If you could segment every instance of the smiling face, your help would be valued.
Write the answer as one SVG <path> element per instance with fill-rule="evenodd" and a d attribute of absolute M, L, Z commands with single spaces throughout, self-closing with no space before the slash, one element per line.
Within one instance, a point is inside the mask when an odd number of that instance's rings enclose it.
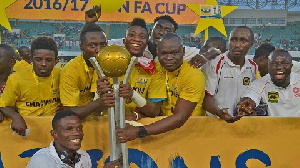
<path fill-rule="evenodd" d="M 278 52 L 275 52 L 271 53 L 271 58 L 269 62 L 268 68 L 271 79 L 274 84 L 279 87 L 283 87 L 284 88 L 288 86 L 290 82 L 290 75 L 292 66 L 292 59 L 290 55 L 286 52 L 276 51 Z"/>
<path fill-rule="evenodd" d="M 42 77 L 48 77 L 50 76 L 53 69 L 56 63 L 56 61 L 55 52 L 47 49 L 35 49 L 32 56 L 33 67 L 33 71 L 34 70 L 37 76 Z"/>
<path fill-rule="evenodd" d="M 78 116 L 66 116 L 59 121 L 56 129 L 51 131 L 51 135 L 53 136 L 54 140 L 55 148 L 59 151 L 65 151 L 69 154 L 74 154 L 79 148 L 80 150 L 82 140 L 84 135 L 82 129 L 83 127 Z"/>
<path fill-rule="evenodd" d="M 182 64 L 183 60 L 183 56 L 185 52 L 181 41 L 179 37 L 174 37 L 170 38 L 162 39 L 158 44 L 158 49 L 157 51 L 158 59 L 160 63 L 167 71 L 172 72 L 179 68 Z"/>
<path fill-rule="evenodd" d="M 138 57 L 143 56 L 143 53 L 146 47 L 147 47 L 148 37 L 148 33 L 146 29 L 140 26 L 131 26 L 127 29 L 126 34 L 126 36 L 124 42 L 126 48 L 132 56 L 136 56 Z"/>
<path fill-rule="evenodd" d="M 251 47 L 253 43 L 253 41 L 251 33 L 249 29 L 243 28 L 235 28 L 231 33 L 229 39 L 229 51 L 228 56 L 231 61 L 235 63 L 241 60 L 244 60 L 246 55 Z"/>
<path fill-rule="evenodd" d="M 151 33 L 151 40 L 156 46 L 158 42 L 162 37 L 163 35 L 169 32 L 175 32 L 175 30 L 174 26 L 170 21 L 162 19 L 159 20 L 154 24 L 153 29 Z"/>

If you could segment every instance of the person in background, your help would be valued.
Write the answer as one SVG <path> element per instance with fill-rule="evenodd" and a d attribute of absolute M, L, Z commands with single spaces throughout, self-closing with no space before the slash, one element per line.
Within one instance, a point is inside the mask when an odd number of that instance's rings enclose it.
<path fill-rule="evenodd" d="M 255 54 L 253 58 L 253 60 L 258 66 L 258 70 L 256 79 L 257 79 L 266 75 L 267 73 L 268 75 L 268 58 L 271 52 L 275 50 L 275 47 L 273 46 L 269 43 L 264 43 L 255 50 Z"/>
<path fill-rule="evenodd" d="M 199 54 L 198 54 L 189 61 L 190 64 L 198 68 L 199 68 L 204 65 L 207 61 L 213 59 L 217 56 L 221 54 L 226 52 L 226 40 L 221 37 L 211 37 L 207 39 L 204 44 L 200 50 Z"/>
<path fill-rule="evenodd" d="M 14 57 L 15 53 L 14 49 L 10 46 L 5 44 L 0 44 L 0 88 L 1 86 L 0 93 L 0 98 L 2 94 L 6 85 L 7 80 L 9 75 L 12 73 L 12 69 L 15 63 L 15 61 Z M 4 119 L 4 117 L 0 109 L 0 121 L 1 123 Z"/>
<path fill-rule="evenodd" d="M 14 65 L 13 70 L 13 71 L 17 71 L 31 64 L 32 60 L 31 59 L 30 48 L 26 46 L 21 46 L 18 50 L 20 58 L 21 56 L 21 61 L 19 61 Z"/>

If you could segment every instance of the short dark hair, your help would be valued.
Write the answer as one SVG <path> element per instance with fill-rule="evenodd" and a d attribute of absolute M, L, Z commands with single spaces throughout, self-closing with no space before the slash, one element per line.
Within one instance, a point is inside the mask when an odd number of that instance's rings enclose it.
<path fill-rule="evenodd" d="M 248 29 L 250 32 L 251 38 L 254 43 L 254 34 L 251 28 L 250 28 L 246 26 L 238 26 L 234 28 L 231 32 L 232 32 L 237 29 L 239 28 L 240 29 Z"/>
<path fill-rule="evenodd" d="M 154 23 L 154 24 L 159 20 L 166 20 L 172 23 L 174 27 L 175 32 L 178 28 L 178 24 L 176 22 L 171 16 L 167 15 L 161 15 L 163 16 L 159 16 L 155 18 Z"/>
<path fill-rule="evenodd" d="M 224 38 L 220 37 L 209 37 L 205 42 L 206 45 L 208 41 L 210 44 L 210 42 L 213 43 L 220 45 L 221 49 L 220 47 L 221 52 L 225 52 L 226 50 L 226 40 Z"/>
<path fill-rule="evenodd" d="M 46 37 L 42 36 L 40 37 L 38 37 L 32 42 L 31 47 L 31 55 L 33 56 L 34 51 L 40 49 L 44 49 L 52 51 L 55 53 L 55 57 L 57 58 L 58 56 L 58 52 L 57 45 L 54 39 L 50 37 Z"/>
<path fill-rule="evenodd" d="M 57 112 L 54 117 L 52 121 L 52 129 L 55 130 L 57 129 L 57 126 L 61 119 L 69 116 L 77 116 L 79 119 L 79 117 L 75 112 L 68 110 L 63 110 L 58 112 Z"/>
<path fill-rule="evenodd" d="M 148 31 L 146 25 L 146 23 L 144 19 L 140 18 L 134 18 L 130 24 L 129 22 L 128 28 L 132 26 L 139 26 L 145 29 L 146 29 L 147 33 Z"/>
<path fill-rule="evenodd" d="M 263 56 L 269 56 L 271 52 L 275 50 L 275 47 L 269 43 L 265 43 L 261 45 L 255 50 L 255 54 L 253 58 L 254 59 L 256 59 Z"/>
<path fill-rule="evenodd" d="M 175 33 L 171 32 L 167 32 L 169 33 L 164 34 L 160 40 L 161 41 L 164 39 L 178 38 L 181 42 L 182 41 L 179 35 Z"/>
<path fill-rule="evenodd" d="M 85 41 L 85 37 L 86 33 L 91 32 L 102 32 L 104 33 L 103 29 L 98 25 L 94 23 L 89 23 L 85 25 L 81 31 L 80 38 L 80 42 L 84 42 Z"/>
<path fill-rule="evenodd" d="M 19 46 L 18 52 L 21 54 L 23 54 L 24 49 L 26 49 L 30 50 L 30 48 L 26 46 L 21 46 L 20 48 Z"/>
<path fill-rule="evenodd" d="M 0 44 L 0 49 L 4 49 L 8 54 L 6 55 L 8 56 L 7 59 L 14 59 L 15 53 L 15 51 L 13 47 L 9 45 L 5 44 Z"/>
<path fill-rule="evenodd" d="M 283 53 L 287 54 L 289 59 L 292 60 L 292 57 L 288 51 L 283 49 L 277 49 L 273 51 L 272 51 L 270 55 L 271 56 L 275 54 L 276 53 Z M 270 56 L 270 58 L 271 58 L 271 57 Z"/>

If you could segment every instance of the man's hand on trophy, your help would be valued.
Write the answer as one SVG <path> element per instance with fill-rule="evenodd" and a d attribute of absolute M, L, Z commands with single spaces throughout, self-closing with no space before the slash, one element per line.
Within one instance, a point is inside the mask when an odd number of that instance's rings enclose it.
<path fill-rule="evenodd" d="M 141 119 L 147 117 L 144 113 L 136 112 L 132 113 L 134 114 L 129 114 L 125 116 L 125 119 L 129 121 L 136 121 Z"/>
<path fill-rule="evenodd" d="M 130 84 L 124 84 L 121 82 L 119 86 L 119 97 L 122 97 L 127 99 L 131 99 L 133 95 L 133 89 L 132 89 Z"/>
<path fill-rule="evenodd" d="M 93 8 L 86 11 L 85 14 L 85 19 L 86 23 L 93 23 L 95 22 L 100 18 L 101 14 L 101 6 L 94 6 Z"/>
<path fill-rule="evenodd" d="M 112 86 L 108 80 L 108 77 L 100 77 L 97 82 L 97 91 L 99 95 L 100 93 L 101 97 L 104 93 L 113 92 L 113 90 Z"/>
<path fill-rule="evenodd" d="M 126 124 L 126 128 L 122 129 L 119 129 L 118 132 L 117 136 L 118 136 L 120 142 L 123 143 L 127 143 L 125 142 L 133 140 L 137 138 L 138 138 L 139 127 L 132 126 L 128 124 Z"/>
<path fill-rule="evenodd" d="M 105 107 L 109 108 L 110 107 L 114 107 L 115 103 L 115 97 L 113 92 L 109 92 L 111 93 L 103 93 L 100 98 L 103 103 Z"/>

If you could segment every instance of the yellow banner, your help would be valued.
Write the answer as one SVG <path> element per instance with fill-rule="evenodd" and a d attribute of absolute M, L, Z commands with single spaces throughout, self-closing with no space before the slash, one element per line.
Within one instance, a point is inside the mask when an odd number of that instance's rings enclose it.
<path fill-rule="evenodd" d="M 127 143 L 129 150 L 129 159 L 132 167 L 156 167 L 160 168 L 177 167 L 202 168 L 247 168 L 262 168 L 268 166 L 271 168 L 299 168 L 300 164 L 299 158 L 300 154 L 300 118 L 243 118 L 239 121 L 233 124 L 228 124 L 216 118 L 204 117 L 197 117 L 189 119 L 185 125 L 179 129 L 155 136 L 151 136 Z M 0 148 L 1 156 L 0 167 L 2 166 L 1 161 L 5 168 L 14 168 L 25 167 L 29 159 L 38 148 L 47 147 L 52 140 L 50 133 L 52 117 L 25 117 L 30 132 L 27 138 L 12 135 L 12 131 L 9 127 L 11 121 L 6 121 L 0 125 L 1 138 L 0 141 Z M 91 117 L 83 122 L 84 137 L 82 149 L 87 150 L 92 157 L 93 167 L 102 167 L 104 162 L 109 157 L 109 144 L 108 121 L 107 117 Z M 155 118 L 153 119 L 144 119 L 140 122 L 144 124 L 149 124 L 162 118 Z M 172 162 L 173 166 L 170 166 Z"/>
<path fill-rule="evenodd" d="M 131 22 L 134 17 L 140 17 L 145 19 L 149 23 L 153 23 L 155 17 L 166 14 L 171 16 L 180 24 L 194 24 L 198 23 L 199 16 L 186 7 L 185 3 L 194 4 L 204 4 L 206 0 L 167 0 L 163 1 L 159 0 L 126 0 L 122 6 L 117 12 L 113 13 L 103 13 L 100 19 L 102 21 L 130 22 Z M 84 20 L 84 11 L 92 7 L 92 0 L 18 0 L 12 4 L 6 9 L 6 13 L 8 18 L 24 19 L 39 19 L 62 20 Z"/>

